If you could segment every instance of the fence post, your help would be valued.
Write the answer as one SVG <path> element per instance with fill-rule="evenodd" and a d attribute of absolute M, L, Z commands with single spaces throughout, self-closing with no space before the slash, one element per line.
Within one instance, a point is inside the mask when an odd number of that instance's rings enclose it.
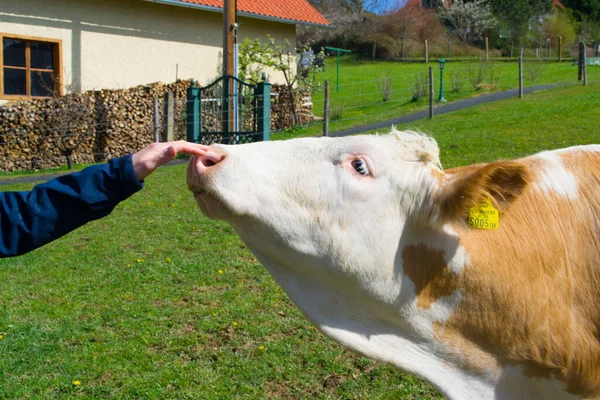
<path fill-rule="evenodd" d="M 174 100 L 172 92 L 169 91 L 164 93 L 164 102 L 163 125 L 163 142 L 174 141 Z"/>
<path fill-rule="evenodd" d="M 558 61 L 561 62 L 562 62 L 562 53 L 563 47 L 562 36 L 559 36 L 558 39 Z"/>
<path fill-rule="evenodd" d="M 524 94 L 523 81 L 523 58 L 521 55 L 519 58 L 518 68 L 519 70 L 519 98 L 522 99 Z"/>
<path fill-rule="evenodd" d="M 434 84 L 433 67 L 430 66 L 429 69 L 429 119 L 433 119 L 434 115 Z"/>
<path fill-rule="evenodd" d="M 324 117 L 323 132 L 323 136 L 328 136 L 329 130 L 329 92 L 330 94 L 329 87 L 329 82 L 327 79 L 325 82 L 324 103 Z"/>
<path fill-rule="evenodd" d="M 586 59 L 585 61 L 586 51 L 585 44 L 584 42 L 580 42 L 579 47 L 579 57 L 578 80 L 582 81 L 583 79 L 584 81 L 585 73 L 585 65 Z"/>
<path fill-rule="evenodd" d="M 255 91 L 255 96 L 257 100 L 258 113 L 257 116 L 257 130 L 260 135 L 262 141 L 270 141 L 270 137 L 271 107 L 270 103 L 271 83 L 266 81 L 266 75 L 263 76 L 263 81 L 257 84 Z"/>
<path fill-rule="evenodd" d="M 160 125 L 159 104 L 159 99 L 158 97 L 154 97 L 154 101 L 153 130 L 153 138 L 154 142 L 160 142 Z"/>
<path fill-rule="evenodd" d="M 425 63 L 428 63 L 429 60 L 428 55 L 428 42 L 426 39 L 424 42 L 424 55 Z"/>
<path fill-rule="evenodd" d="M 377 40 L 373 41 L 372 50 L 372 58 L 374 61 L 376 54 L 376 50 L 377 46 L 376 41 Z"/>
<path fill-rule="evenodd" d="M 487 61 L 489 61 L 489 43 L 487 35 L 485 38 L 486 60 Z"/>
<path fill-rule="evenodd" d="M 199 143 L 200 139 L 201 104 L 201 92 L 199 87 L 189 86 L 186 93 L 186 140 L 190 142 Z"/>

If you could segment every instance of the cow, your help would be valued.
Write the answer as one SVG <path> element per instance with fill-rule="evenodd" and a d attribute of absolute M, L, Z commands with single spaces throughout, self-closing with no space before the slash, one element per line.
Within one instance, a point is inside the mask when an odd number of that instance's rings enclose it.
<path fill-rule="evenodd" d="M 302 312 L 321 332 L 353 351 L 417 375 L 434 384 L 448 399 L 571 399 L 600 397 L 600 145 L 589 145 L 544 152 L 516 160 L 500 161 L 442 170 L 436 140 L 421 133 L 393 131 L 389 134 L 330 138 L 306 138 L 232 146 L 212 145 L 205 156 L 190 159 L 186 180 L 202 212 L 209 218 L 227 221 Z"/>

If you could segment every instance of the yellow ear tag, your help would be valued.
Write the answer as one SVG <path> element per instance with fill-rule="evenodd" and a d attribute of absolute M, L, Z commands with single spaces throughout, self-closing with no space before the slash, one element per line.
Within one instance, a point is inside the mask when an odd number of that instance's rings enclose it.
<path fill-rule="evenodd" d="M 499 212 L 491 203 L 489 197 L 477 206 L 471 208 L 469 216 L 469 227 L 471 228 L 491 230 L 497 230 L 499 225 Z"/>

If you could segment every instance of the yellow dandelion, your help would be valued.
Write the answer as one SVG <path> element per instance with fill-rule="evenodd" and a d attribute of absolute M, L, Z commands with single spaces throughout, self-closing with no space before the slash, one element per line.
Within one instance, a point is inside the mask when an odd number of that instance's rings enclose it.
<path fill-rule="evenodd" d="M 0 340 L 3 340 L 3 335 L 0 335 Z"/>
<path fill-rule="evenodd" d="M 223 274 L 223 271 L 222 270 L 218 270 L 218 274 Z"/>
<path fill-rule="evenodd" d="M 127 266 L 125 267 L 131 267 L 131 264 L 129 263 L 125 265 Z"/>
<path fill-rule="evenodd" d="M 166 260 L 166 262 L 171 263 L 169 262 L 173 262 L 172 261 L 170 257 L 167 257 Z"/>
<path fill-rule="evenodd" d="M 214 313 L 211 315 L 216 317 L 218 314 L 216 313 Z"/>
<path fill-rule="evenodd" d="M 76 380 L 72 382 L 74 386 L 78 386 L 82 383 L 78 380 Z"/>
<path fill-rule="evenodd" d="M 261 351 L 262 351 L 266 348 L 265 347 L 261 345 L 261 347 L 260 345 L 258 349 Z"/>
<path fill-rule="evenodd" d="M 233 326 L 237 326 L 238 325 L 237 322 L 234 321 L 233 324 Z"/>
<path fill-rule="evenodd" d="M 137 263 L 141 263 L 145 261 L 142 259 L 138 259 L 137 260 L 136 259 Z"/>

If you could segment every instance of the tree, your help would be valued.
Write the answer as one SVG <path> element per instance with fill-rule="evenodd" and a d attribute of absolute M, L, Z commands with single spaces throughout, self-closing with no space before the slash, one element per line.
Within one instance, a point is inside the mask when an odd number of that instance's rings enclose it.
<path fill-rule="evenodd" d="M 454 30 L 460 39 L 467 43 L 471 43 L 475 40 L 483 38 L 484 32 L 495 27 L 499 21 L 492 15 L 491 8 L 487 0 L 476 0 L 469 2 L 462 0 L 454 0 L 453 4 L 443 4 L 439 9 L 439 15 L 449 23 L 452 30 Z"/>
<path fill-rule="evenodd" d="M 515 0 L 511 1 L 501 0 L 490 0 L 489 3 L 493 13 L 499 21 L 499 25 L 501 32 L 515 40 L 524 39 L 528 35 L 530 20 L 536 15 L 540 16 L 549 12 L 551 8 L 552 0 Z"/>
<path fill-rule="evenodd" d="M 600 0 L 562 0 L 563 4 L 574 11 L 574 15 L 578 21 L 583 21 L 585 17 L 588 22 L 593 22 L 600 23 Z"/>
<path fill-rule="evenodd" d="M 590 18 L 586 16 L 584 16 L 580 24 L 579 34 L 580 34 L 582 40 L 586 41 L 588 43 L 594 42 L 596 43 L 600 42 L 600 22 L 594 21 Z"/>
<path fill-rule="evenodd" d="M 558 43 L 558 36 L 562 37 L 563 43 L 568 44 L 575 42 L 577 25 L 572 14 L 565 10 L 553 13 L 545 18 L 543 24 L 544 36 L 551 39 L 553 43 Z"/>
<path fill-rule="evenodd" d="M 311 74 L 315 73 L 318 64 L 314 62 L 314 58 L 324 58 L 323 50 L 315 56 L 311 48 L 311 43 L 300 43 L 294 47 L 287 39 L 282 43 L 277 42 L 269 35 L 266 43 L 261 43 L 259 39 L 252 40 L 246 39 L 239 47 L 240 79 L 252 82 L 256 82 L 265 69 L 271 69 L 281 73 L 284 77 L 286 89 L 291 100 L 291 109 L 295 124 L 299 122 L 296 108 L 295 93 L 295 86 L 312 87 Z"/>

